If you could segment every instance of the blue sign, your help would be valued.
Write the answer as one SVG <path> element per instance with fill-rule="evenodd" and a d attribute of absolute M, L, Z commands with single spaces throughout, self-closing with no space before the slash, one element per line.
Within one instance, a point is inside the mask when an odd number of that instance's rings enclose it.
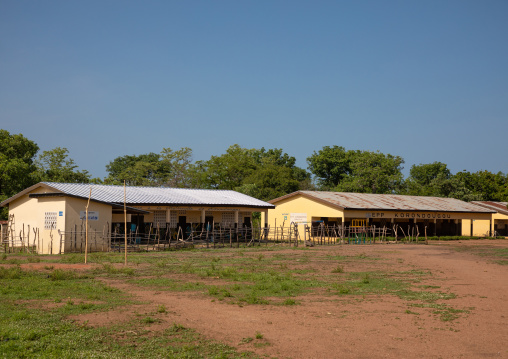
<path fill-rule="evenodd" d="M 59 211 L 59 216 L 63 216 L 63 211 Z"/>

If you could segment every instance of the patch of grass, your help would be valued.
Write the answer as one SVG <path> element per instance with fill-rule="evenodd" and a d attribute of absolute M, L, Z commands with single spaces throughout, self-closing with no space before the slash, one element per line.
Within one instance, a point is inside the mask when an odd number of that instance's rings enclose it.
<path fill-rule="evenodd" d="M 132 279 L 128 281 L 134 284 L 143 286 L 148 287 L 155 290 L 168 291 L 195 291 L 202 290 L 208 288 L 203 283 L 199 282 L 182 281 L 169 278 L 143 278 L 139 279 Z"/>
<path fill-rule="evenodd" d="M 475 246 L 454 246 L 454 250 L 460 252 L 466 252 L 482 257 L 489 259 L 493 262 L 499 264 L 504 265 L 508 265 L 508 248 L 499 248 L 494 246 L 488 245 L 477 245 Z"/>
<path fill-rule="evenodd" d="M 432 313 L 439 316 L 441 321 L 447 322 L 452 321 L 460 317 L 462 313 L 468 315 L 473 308 L 461 309 L 456 309 L 442 303 L 414 303 L 410 305 L 411 307 L 428 308 L 434 309 Z"/>
<path fill-rule="evenodd" d="M 245 337 L 247 338 L 243 338 L 240 343 L 241 344 L 246 344 L 251 342 L 255 339 L 251 337 Z"/>
<path fill-rule="evenodd" d="M 345 284 L 333 283 L 331 286 L 332 288 L 338 292 L 338 294 L 350 294 L 352 289 Z"/>
<path fill-rule="evenodd" d="M 283 301 L 282 305 L 287 306 L 292 306 L 297 304 L 295 300 L 291 298 L 288 298 Z"/>
<path fill-rule="evenodd" d="M 31 263 L 39 263 L 41 261 L 40 257 L 36 256 L 28 256 L 27 259 L 28 262 Z"/>
<path fill-rule="evenodd" d="M 135 271 L 133 268 L 122 266 L 114 266 L 113 264 L 109 263 L 104 263 L 103 262 L 102 267 L 98 267 L 93 270 L 93 273 L 97 275 L 102 274 L 106 274 L 107 276 L 120 277 L 126 276 L 130 277 L 135 275 Z"/>
<path fill-rule="evenodd" d="M 415 312 L 408 310 L 406 310 L 405 313 L 408 314 L 416 315 L 420 315 L 420 313 Z"/>
<path fill-rule="evenodd" d="M 53 281 L 70 280 L 72 280 L 76 278 L 76 273 L 73 271 L 59 269 L 55 269 L 50 273 L 48 277 Z"/>
<path fill-rule="evenodd" d="M 0 279 L 20 279 L 26 273 L 18 266 L 14 267 L 7 268 L 5 267 L 0 267 Z"/>
<path fill-rule="evenodd" d="M 7 264 L 11 264 L 18 265 L 22 263 L 22 261 L 20 259 L 16 258 L 10 258 L 12 259 L 7 259 L 6 262 Z"/>
<path fill-rule="evenodd" d="M 157 322 L 158 320 L 149 316 L 146 316 L 148 317 L 143 318 L 142 322 L 145 324 L 151 324 Z"/>
<path fill-rule="evenodd" d="M 330 272 L 335 273 L 344 273 L 344 267 L 341 265 L 337 265 L 337 267 L 336 267 Z"/>
<path fill-rule="evenodd" d="M 0 351 L 2 357 L 13 358 L 43 357 L 54 358 L 91 358 L 96 357 L 127 358 L 161 357 L 184 358 L 257 358 L 250 352 L 239 352 L 235 349 L 222 343 L 206 339 L 193 331 L 177 324 L 154 335 L 144 328 L 148 325 L 160 321 L 156 316 L 149 316 L 121 324 L 112 323 L 106 327 L 96 327 L 67 320 L 68 316 L 99 310 L 106 310 L 129 303 L 127 296 L 120 291 L 95 280 L 91 270 L 87 275 L 79 275 L 75 272 L 51 269 L 51 273 L 23 270 L 17 267 L 0 267 L 0 278 L 2 282 L 0 289 Z M 51 306 L 41 311 L 39 306 L 32 303 L 39 303 L 43 306 L 50 301 L 56 303 L 65 303 L 65 305 Z M 90 298 L 97 302 L 89 303 Z M 162 313 L 160 307 L 157 312 Z"/>
<path fill-rule="evenodd" d="M 175 323 L 173 323 L 172 328 L 171 326 L 168 330 L 167 328 L 166 331 L 168 333 L 176 333 L 181 332 L 186 330 L 186 329 L 183 325 Z"/>

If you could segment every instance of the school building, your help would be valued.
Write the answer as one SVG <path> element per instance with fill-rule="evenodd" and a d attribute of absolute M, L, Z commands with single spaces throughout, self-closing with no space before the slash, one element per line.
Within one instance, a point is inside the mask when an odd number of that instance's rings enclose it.
<path fill-rule="evenodd" d="M 361 223 L 367 226 L 386 227 L 390 229 L 396 224 L 406 233 L 418 231 L 421 237 L 426 233 L 430 236 L 488 236 L 493 232 L 496 219 L 492 217 L 497 213 L 494 209 L 488 207 L 451 198 L 447 198 L 382 194 L 347 193 L 318 191 L 299 191 L 268 201 L 276 207 L 268 210 L 268 222 L 271 228 L 282 225 L 287 226 L 291 223 L 297 223 L 302 226 L 306 224 L 315 226 L 321 222 L 327 226 L 344 224 L 347 228 L 353 223 Z M 262 213 L 262 223 L 267 221 Z M 502 225 L 499 221 L 498 228 Z M 506 222 L 502 222 L 505 227 Z"/>
<path fill-rule="evenodd" d="M 15 235 L 23 234 L 25 244 L 39 246 L 38 253 L 60 253 L 70 249 L 73 244 L 71 239 L 64 239 L 63 248 L 60 233 L 67 233 L 77 228 L 83 227 L 88 213 L 88 227 L 92 232 L 109 233 L 116 231 L 122 234 L 126 217 L 128 229 L 142 232 L 149 226 L 154 229 L 167 229 L 186 228 L 190 225 L 217 225 L 223 228 L 237 228 L 251 225 L 253 212 L 266 212 L 275 206 L 232 190 L 210 190 L 174 188 L 121 186 L 90 184 L 56 183 L 41 182 L 0 203 L 0 206 L 9 206 L 9 231 Z M 34 245 L 29 239 L 38 239 Z M 34 229 L 38 229 L 38 236 L 33 233 Z"/>

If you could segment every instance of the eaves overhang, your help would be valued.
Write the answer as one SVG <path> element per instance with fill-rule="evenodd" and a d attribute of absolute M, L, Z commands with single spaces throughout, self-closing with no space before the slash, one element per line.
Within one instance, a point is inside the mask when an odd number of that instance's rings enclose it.
<path fill-rule="evenodd" d="M 63 193 L 44 193 L 40 194 L 29 194 L 29 198 L 45 198 L 64 197 L 79 198 L 77 199 L 87 200 L 87 198 Z M 112 206 L 113 209 L 118 210 L 124 210 L 124 204 L 113 203 L 90 199 L 91 202 L 99 203 L 108 205 Z M 125 208 L 129 214 L 147 214 L 151 213 L 151 212 L 133 207 L 129 206 L 125 206 Z"/>
<path fill-rule="evenodd" d="M 200 204 L 192 203 L 135 203 L 136 206 L 145 207 L 149 206 L 150 207 L 199 207 L 222 208 L 251 208 L 270 209 L 274 209 L 276 205 L 262 205 L 240 204 L 216 204 L 198 203 Z"/>

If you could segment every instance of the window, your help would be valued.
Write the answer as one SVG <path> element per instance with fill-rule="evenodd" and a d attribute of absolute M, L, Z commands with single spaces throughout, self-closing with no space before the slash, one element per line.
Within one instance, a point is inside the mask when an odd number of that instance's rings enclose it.
<path fill-rule="evenodd" d="M 47 230 L 56 229 L 57 219 L 57 212 L 45 212 L 45 216 L 44 229 Z"/>
<path fill-rule="evenodd" d="M 154 211 L 154 222 L 153 224 L 154 228 L 166 228 L 166 211 L 162 210 L 158 210 L 160 211 Z"/>
<path fill-rule="evenodd" d="M 175 211 L 170 211 L 170 228 L 177 228 L 177 224 L 178 220 L 177 212 Z"/>
<path fill-rule="evenodd" d="M 234 212 L 223 212 L 222 215 L 222 224 L 227 227 L 227 226 L 231 226 L 232 227 L 234 223 L 234 219 L 235 217 Z"/>

